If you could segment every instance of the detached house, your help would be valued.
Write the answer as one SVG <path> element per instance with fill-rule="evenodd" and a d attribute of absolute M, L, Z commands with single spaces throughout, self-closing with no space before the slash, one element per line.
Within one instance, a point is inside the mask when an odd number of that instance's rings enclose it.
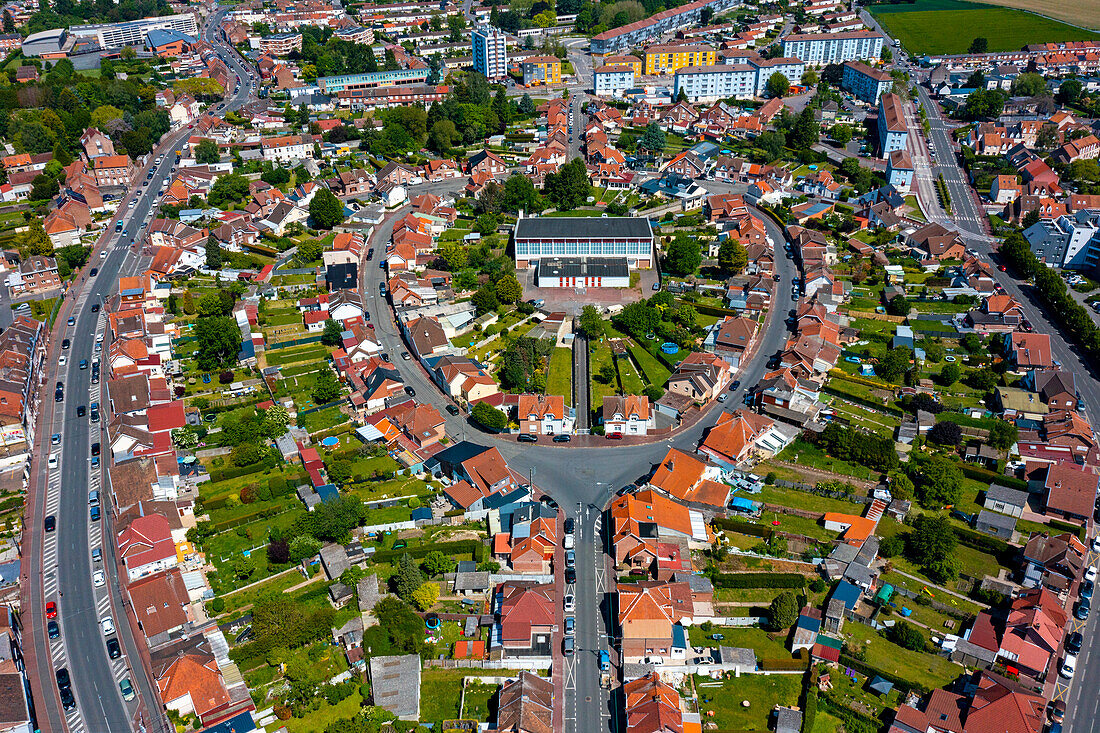
<path fill-rule="evenodd" d="M 494 605 L 501 618 L 492 631 L 491 646 L 502 647 L 506 655 L 509 651 L 548 656 L 552 653 L 552 635 L 556 625 L 557 593 L 554 584 L 541 584 L 529 581 L 507 581 L 496 589 Z"/>
<path fill-rule="evenodd" d="M 663 659 L 684 659 L 686 655 L 685 630 L 680 624 L 685 620 L 692 622 L 694 613 L 691 590 L 687 582 L 644 581 L 639 583 L 619 584 L 617 588 L 617 617 L 622 643 L 623 663 L 637 663 L 648 657 L 659 657 Z"/>
<path fill-rule="evenodd" d="M 657 468 L 649 482 L 649 486 L 658 490 L 677 500 L 723 509 L 729 497 L 730 487 L 720 481 L 723 473 L 721 468 L 704 462 L 672 447 Z"/>
<path fill-rule="evenodd" d="M 573 423 L 571 411 L 566 408 L 563 395 L 520 394 L 517 411 L 521 433 L 540 435 L 557 435 L 572 433 Z"/>
<path fill-rule="evenodd" d="M 676 371 L 669 379 L 668 390 L 674 393 L 683 395 L 699 403 L 706 403 L 720 395 L 730 381 L 731 371 L 728 363 L 719 356 L 702 352 L 692 352 L 677 367 Z"/>
<path fill-rule="evenodd" d="M 632 395 L 624 396 L 604 396 L 602 406 L 602 417 L 606 435 L 647 435 L 649 430 L 655 426 L 654 415 L 650 407 L 648 397 Z"/>

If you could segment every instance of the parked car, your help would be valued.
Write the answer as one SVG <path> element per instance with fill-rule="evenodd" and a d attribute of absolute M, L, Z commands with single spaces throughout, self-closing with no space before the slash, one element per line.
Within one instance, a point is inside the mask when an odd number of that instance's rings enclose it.
<path fill-rule="evenodd" d="M 115 632 L 115 628 L 112 616 L 108 616 L 101 620 L 101 627 L 103 632 L 105 636 L 111 634 Z"/>
<path fill-rule="evenodd" d="M 59 638 L 60 634 L 60 630 L 59 625 L 56 620 L 52 620 L 47 623 L 47 631 L 49 639 L 54 639 Z"/>
<path fill-rule="evenodd" d="M 553 437 L 552 441 L 556 443 L 566 443 L 571 441 L 571 436 L 567 434 L 558 434 Z"/>
<path fill-rule="evenodd" d="M 571 616 L 565 617 L 564 633 L 568 636 L 573 636 L 575 633 L 575 617 Z"/>
<path fill-rule="evenodd" d="M 44 520 L 44 528 L 46 532 L 51 532 L 55 531 L 56 527 L 56 516 L 51 514 L 46 516 Z"/>
<path fill-rule="evenodd" d="M 575 531 L 575 520 L 573 517 L 565 518 L 564 525 L 564 533 L 572 535 Z"/>
<path fill-rule="evenodd" d="M 574 550 L 567 550 L 565 553 L 565 563 L 567 568 L 574 567 L 576 563 L 575 552 Z"/>
<path fill-rule="evenodd" d="M 1066 653 L 1059 670 L 1059 675 L 1066 679 L 1070 679 L 1074 676 L 1077 660 L 1077 655 Z"/>
<path fill-rule="evenodd" d="M 128 702 L 133 700 L 136 696 L 132 685 L 128 677 L 119 682 L 119 686 L 123 699 Z"/>
<path fill-rule="evenodd" d="M 45 609 L 45 614 L 47 619 L 56 619 L 58 615 L 56 602 L 52 601 L 47 602 Z"/>
<path fill-rule="evenodd" d="M 1089 599 L 1081 598 L 1077 602 L 1074 607 L 1074 616 L 1079 620 L 1087 620 L 1091 609 L 1091 605 Z"/>
<path fill-rule="evenodd" d="M 1065 644 L 1065 648 L 1069 653 L 1077 654 L 1081 652 L 1083 641 L 1083 635 L 1079 632 L 1072 632 L 1067 638 Z"/>
<path fill-rule="evenodd" d="M 610 440 L 620 440 L 623 438 L 623 434 L 620 432 L 607 433 L 606 438 Z"/>
<path fill-rule="evenodd" d="M 575 609 L 575 598 L 573 594 L 567 594 L 563 600 L 563 605 L 565 613 L 572 613 Z"/>
<path fill-rule="evenodd" d="M 518 442 L 534 443 L 538 443 L 538 436 L 533 434 L 525 433 L 520 433 L 517 438 Z"/>
<path fill-rule="evenodd" d="M 458 416 L 460 413 L 458 407 L 452 404 L 448 404 L 445 408 L 447 412 L 453 416 Z"/>
<path fill-rule="evenodd" d="M 566 636 L 563 640 L 562 648 L 563 654 L 570 656 L 574 654 L 575 650 L 575 641 L 574 637 L 570 636 Z"/>
<path fill-rule="evenodd" d="M 116 659 L 122 656 L 121 648 L 117 638 L 111 638 L 107 640 L 106 645 L 110 659 Z"/>
<path fill-rule="evenodd" d="M 567 584 L 574 584 L 576 581 L 576 572 L 575 568 L 566 568 L 564 572 L 564 579 Z"/>
<path fill-rule="evenodd" d="M 1082 583 L 1079 589 L 1079 596 L 1082 598 L 1091 600 L 1094 592 L 1094 582 L 1085 579 Z"/>

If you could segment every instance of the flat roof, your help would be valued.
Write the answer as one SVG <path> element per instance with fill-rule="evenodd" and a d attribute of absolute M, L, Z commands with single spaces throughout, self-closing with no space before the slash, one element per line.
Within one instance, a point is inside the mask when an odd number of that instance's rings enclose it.
<path fill-rule="evenodd" d="M 537 277 L 629 277 L 629 268 L 626 258 L 604 258 L 592 257 L 556 258 L 543 258 L 538 261 Z"/>
<path fill-rule="evenodd" d="M 644 217 L 530 217 L 521 219 L 516 224 L 514 233 L 515 239 L 593 239 L 652 238 L 653 234 L 649 219 Z"/>

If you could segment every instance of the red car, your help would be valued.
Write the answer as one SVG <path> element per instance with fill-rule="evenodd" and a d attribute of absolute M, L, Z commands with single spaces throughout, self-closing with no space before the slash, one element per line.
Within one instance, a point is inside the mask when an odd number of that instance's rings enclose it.
<path fill-rule="evenodd" d="M 614 432 L 606 435 L 607 439 L 614 440 L 620 440 L 623 438 L 623 434 L 620 432 Z"/>
<path fill-rule="evenodd" d="M 998 269 L 1003 272 L 1006 272 L 1007 270 L 1006 266 L 1004 265 L 1000 265 Z"/>
<path fill-rule="evenodd" d="M 56 603 L 51 601 L 46 604 L 46 619 L 56 619 L 58 614 L 57 613 L 57 608 Z"/>

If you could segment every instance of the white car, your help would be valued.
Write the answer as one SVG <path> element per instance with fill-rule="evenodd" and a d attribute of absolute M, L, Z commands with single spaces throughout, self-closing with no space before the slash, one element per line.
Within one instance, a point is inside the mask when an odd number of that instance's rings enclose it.
<path fill-rule="evenodd" d="M 92 577 L 93 581 L 93 585 L 96 587 L 101 587 L 105 585 L 105 575 L 102 570 L 98 570 L 94 572 Z"/>
<path fill-rule="evenodd" d="M 1092 543 L 1092 550 L 1095 552 L 1100 552 L 1100 533 L 1094 539 Z"/>
<path fill-rule="evenodd" d="M 1091 566 L 1086 569 L 1084 579 L 1091 582 L 1096 583 L 1098 575 L 1097 567 Z"/>
<path fill-rule="evenodd" d="M 1059 673 L 1063 678 L 1070 679 L 1074 676 L 1077 659 L 1077 655 L 1067 653 L 1064 658 L 1061 666 L 1059 670 Z"/>
<path fill-rule="evenodd" d="M 58 359 L 58 365 L 60 366 L 64 366 L 67 362 L 67 358 L 65 355 L 61 355 Z"/>
<path fill-rule="evenodd" d="M 564 611 L 567 613 L 573 613 L 575 609 L 575 598 L 573 594 L 569 594 L 564 597 Z"/>
<path fill-rule="evenodd" d="M 115 628 L 112 617 L 108 616 L 101 620 L 101 627 L 104 635 L 107 636 L 115 632 Z"/>
<path fill-rule="evenodd" d="M 48 468 L 52 469 L 56 469 L 58 466 L 58 454 L 54 453 L 49 456 L 48 463 Z"/>
<path fill-rule="evenodd" d="M 575 543 L 574 535 L 570 534 L 565 534 L 563 541 L 563 548 L 566 550 L 570 550 L 574 549 Z"/>

